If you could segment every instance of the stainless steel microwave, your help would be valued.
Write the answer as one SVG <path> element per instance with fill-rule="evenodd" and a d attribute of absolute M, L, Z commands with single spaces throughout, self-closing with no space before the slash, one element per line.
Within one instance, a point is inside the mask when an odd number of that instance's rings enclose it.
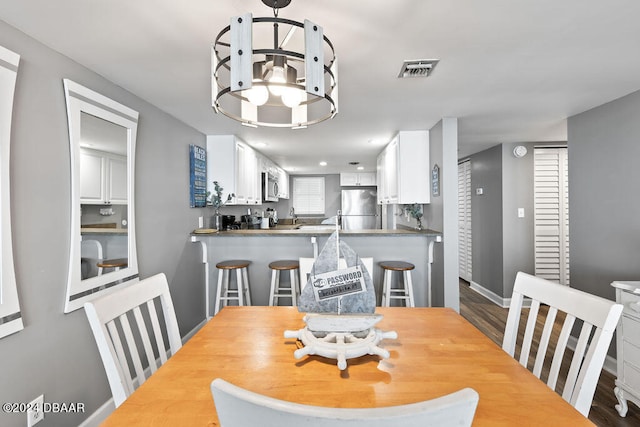
<path fill-rule="evenodd" d="M 278 200 L 279 189 L 278 188 L 278 179 L 276 175 L 271 174 L 265 171 L 262 175 L 262 182 L 263 186 L 262 188 L 263 198 L 262 202 L 277 202 Z"/>

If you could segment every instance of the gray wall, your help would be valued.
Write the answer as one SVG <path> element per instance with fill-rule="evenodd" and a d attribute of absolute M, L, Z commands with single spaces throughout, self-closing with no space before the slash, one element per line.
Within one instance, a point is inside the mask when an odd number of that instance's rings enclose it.
<path fill-rule="evenodd" d="M 432 306 L 444 306 L 444 262 L 443 245 L 439 243 L 435 243 L 433 253 L 434 261 L 431 272 L 432 288 Z M 442 197 L 434 197 L 432 196 L 428 205 L 424 205 L 424 212 L 423 221 L 429 229 L 440 232 L 443 232 L 443 220 L 444 214 Z M 442 122 L 438 122 L 434 127 L 429 130 L 429 168 L 431 169 L 435 163 L 442 165 L 442 137 Z"/>
<path fill-rule="evenodd" d="M 14 233 L 14 253 L 18 290 L 25 329 L 0 340 L 0 402 L 28 402 L 44 392 L 45 402 L 83 402 L 87 411 L 83 414 L 47 414 L 38 427 L 77 425 L 111 397 L 103 367 L 83 310 L 63 315 L 69 249 L 70 221 L 70 162 L 67 124 L 62 79 L 69 78 L 140 112 L 136 165 L 137 236 L 140 276 L 145 277 L 161 271 L 167 274 L 182 335 L 204 320 L 203 273 L 198 246 L 189 242 L 188 233 L 197 226 L 197 217 L 205 210 L 189 209 L 188 174 L 188 144 L 205 145 L 203 135 L 69 59 L 60 55 L 0 21 L 0 44 L 22 55 L 16 89 L 11 145 L 11 180 L 12 226 Z M 0 411 L 0 426 L 26 426 L 26 414 L 7 414 Z"/>
<path fill-rule="evenodd" d="M 503 289 L 503 251 L 502 210 L 502 150 L 499 145 L 471 156 L 471 183 L 472 259 L 472 281 L 498 295 L 502 295 Z M 484 191 L 481 196 L 475 192 L 480 188 Z"/>
<path fill-rule="evenodd" d="M 613 280 L 640 280 L 640 265 L 638 261 L 640 250 L 640 168 L 638 164 L 640 157 L 640 92 L 636 92 L 568 119 L 570 239 L 571 260 L 570 264 L 571 286 L 613 300 L 615 293 L 609 285 Z"/>
<path fill-rule="evenodd" d="M 522 144 L 511 143 L 501 145 L 502 149 L 502 215 L 503 247 L 502 296 L 509 299 L 512 294 L 515 277 L 518 271 L 522 271 L 533 274 L 535 257 L 534 226 L 534 147 L 534 143 Z M 526 156 L 517 159 L 513 154 L 513 149 L 518 145 L 523 145 L 528 148 Z M 518 218 L 518 208 L 523 208 L 525 213 L 524 218 Z"/>
<path fill-rule="evenodd" d="M 458 233 L 457 224 L 458 220 L 457 191 L 457 118 L 444 118 L 430 129 L 429 170 L 437 163 L 440 169 L 440 196 L 432 197 L 430 204 L 424 206 L 424 222 L 430 229 L 442 232 L 443 236 L 443 242 L 434 244 L 432 273 L 433 305 L 451 307 L 459 312 L 458 261 Z"/>
<path fill-rule="evenodd" d="M 470 156 L 471 163 L 472 207 L 472 253 L 473 261 L 472 281 L 506 300 L 511 297 L 516 273 L 522 271 L 533 274 L 535 269 L 534 212 L 534 150 L 536 146 L 565 146 L 566 142 L 504 143 Z M 523 145 L 529 150 L 523 158 L 517 158 L 512 154 L 516 145 Z M 525 218 L 518 218 L 517 213 L 518 208 L 525 208 Z M 476 188 L 483 188 L 483 195 L 476 195 Z"/>
<path fill-rule="evenodd" d="M 444 306 L 453 308 L 459 312 L 459 280 L 458 276 L 459 264 L 459 241 L 458 218 L 458 198 L 457 194 L 458 188 L 457 158 L 458 146 L 458 118 L 442 118 L 442 163 L 440 163 L 441 185 L 441 193 L 443 213 L 443 243 L 444 283 Z"/>

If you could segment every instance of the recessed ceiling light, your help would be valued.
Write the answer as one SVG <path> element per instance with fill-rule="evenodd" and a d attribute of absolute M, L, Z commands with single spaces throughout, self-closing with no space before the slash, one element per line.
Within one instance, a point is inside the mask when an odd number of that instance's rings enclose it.
<path fill-rule="evenodd" d="M 259 147 L 266 147 L 268 144 L 264 142 L 258 142 L 254 144 L 256 145 L 254 146 Z"/>
<path fill-rule="evenodd" d="M 326 161 L 322 161 L 318 163 L 320 164 L 318 165 L 323 166 L 327 166 L 327 162 Z"/>
<path fill-rule="evenodd" d="M 363 166 L 359 166 L 358 165 L 357 170 L 364 170 L 364 167 Z"/>

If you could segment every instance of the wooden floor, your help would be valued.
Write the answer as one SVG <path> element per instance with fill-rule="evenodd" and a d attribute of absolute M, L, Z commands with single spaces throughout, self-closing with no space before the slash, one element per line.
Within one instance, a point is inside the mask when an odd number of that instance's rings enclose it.
<path fill-rule="evenodd" d="M 500 346 L 502 342 L 508 309 L 500 307 L 490 301 L 470 288 L 467 282 L 460 280 L 460 313 L 486 335 Z M 614 376 L 603 369 L 597 388 L 589 415 L 590 420 L 599 426 L 640 426 L 640 408 L 629 401 L 629 409 L 626 417 L 620 417 L 614 407 L 617 401 L 613 392 L 614 386 Z M 552 423 L 552 414 L 550 414 L 550 427 Z"/>

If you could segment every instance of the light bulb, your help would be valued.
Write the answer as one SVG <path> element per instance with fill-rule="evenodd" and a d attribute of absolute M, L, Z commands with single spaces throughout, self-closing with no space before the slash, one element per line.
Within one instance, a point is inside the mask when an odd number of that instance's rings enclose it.
<path fill-rule="evenodd" d="M 243 91 L 248 100 L 253 104 L 257 106 L 261 106 L 265 104 L 269 97 L 269 93 L 268 89 L 264 86 L 260 85 L 253 85 L 251 89 Z"/>
<path fill-rule="evenodd" d="M 302 98 L 302 91 L 298 89 L 290 88 L 286 88 L 282 93 L 281 97 L 283 104 L 290 108 L 296 107 L 301 104 Z"/>
<path fill-rule="evenodd" d="M 284 68 L 279 66 L 274 66 L 270 77 L 268 82 L 279 83 L 286 83 L 286 80 L 284 72 Z M 269 90 L 272 94 L 276 96 L 280 96 L 283 92 L 284 87 L 280 86 L 275 86 L 269 85 Z"/>

